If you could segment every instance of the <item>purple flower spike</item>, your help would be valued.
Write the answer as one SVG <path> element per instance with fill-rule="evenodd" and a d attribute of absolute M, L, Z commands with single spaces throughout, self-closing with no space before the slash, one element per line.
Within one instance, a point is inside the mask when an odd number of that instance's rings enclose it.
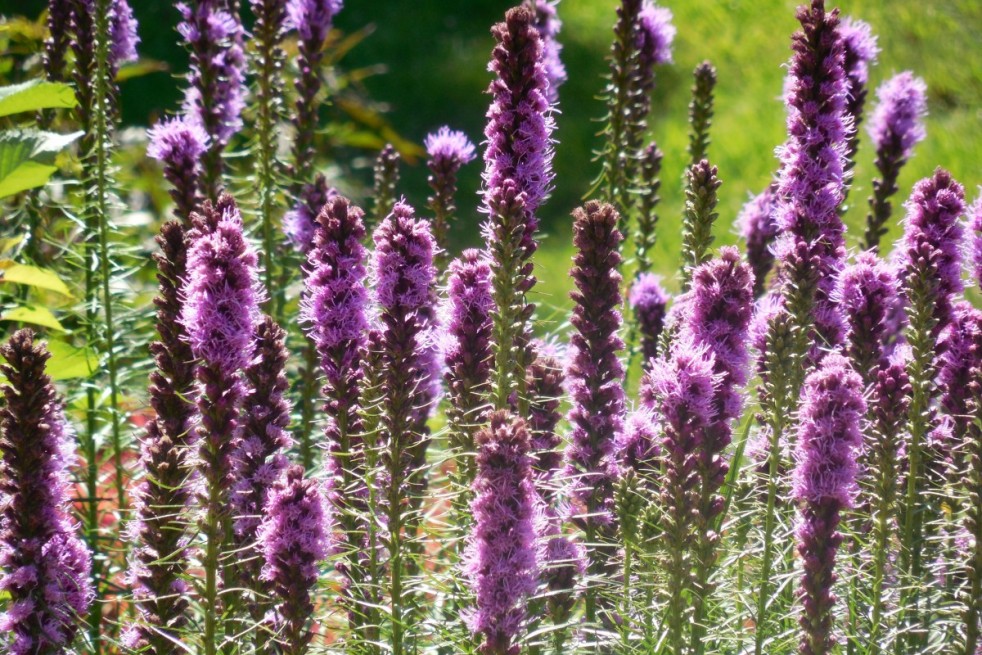
<path fill-rule="evenodd" d="M 147 155 L 163 164 L 165 177 L 173 187 L 170 193 L 175 203 L 175 213 L 185 224 L 189 224 L 191 213 L 196 210 L 199 197 L 198 192 L 198 180 L 201 172 L 200 157 L 208 148 L 208 137 L 200 125 L 183 117 L 178 117 L 159 123 L 149 130 L 148 135 L 150 140 L 147 150 Z"/>
<path fill-rule="evenodd" d="M 841 274 L 835 296 L 835 300 L 841 308 L 845 318 L 847 351 L 855 371 L 859 372 L 867 389 L 876 381 L 877 371 L 888 364 L 887 341 L 889 334 L 889 312 L 898 301 L 898 289 L 894 268 L 871 252 L 865 252 L 858 255 L 855 262 L 844 269 Z"/>
<path fill-rule="evenodd" d="M 111 68 L 117 68 L 122 64 L 136 61 L 138 57 L 137 49 L 140 39 L 137 32 L 138 25 L 131 8 L 126 0 L 112 0 L 110 7 L 110 19 L 111 43 L 109 56 Z"/>
<path fill-rule="evenodd" d="M 841 355 L 834 353 L 826 356 L 818 369 L 808 376 L 804 384 L 799 412 L 799 424 L 795 455 L 796 463 L 793 479 L 793 493 L 801 508 L 797 532 L 797 549 L 802 559 L 804 572 L 798 594 L 803 610 L 799 623 L 801 627 L 800 652 L 807 655 L 823 655 L 830 652 L 835 640 L 832 631 L 836 553 L 843 538 L 837 529 L 842 511 L 851 507 L 857 491 L 857 458 L 863 439 L 860 424 L 866 409 L 861 380 Z"/>
<path fill-rule="evenodd" d="M 978 379 L 973 378 L 982 367 L 982 310 L 977 309 L 965 300 L 955 305 L 954 320 L 941 338 L 945 342 L 939 377 L 939 386 L 941 394 L 941 406 L 945 414 L 945 424 L 942 428 L 946 443 L 936 443 L 945 458 L 952 458 L 958 446 L 965 443 L 972 423 L 973 403 L 979 401 L 974 396 L 977 392 Z"/>
<path fill-rule="evenodd" d="M 778 202 L 775 186 L 772 184 L 744 205 L 737 220 L 739 232 L 746 242 L 747 258 L 752 268 L 755 280 L 754 295 L 757 299 L 765 293 L 767 276 L 773 267 L 775 259 L 773 245 L 779 231 L 774 215 Z"/>
<path fill-rule="evenodd" d="M 661 452 L 655 414 L 649 408 L 641 406 L 630 414 L 625 423 L 625 428 L 617 436 L 616 447 L 621 466 L 633 470 L 638 473 L 645 486 L 654 489 L 660 473 L 660 461 Z"/>
<path fill-rule="evenodd" d="M 457 170 L 461 166 L 471 161 L 476 157 L 475 147 L 464 132 L 452 130 L 448 127 L 444 126 L 434 133 L 427 135 L 424 144 L 428 155 L 431 159 L 431 168 L 450 168 Z"/>
<path fill-rule="evenodd" d="M 450 222 L 456 210 L 455 199 L 457 188 L 457 174 L 462 166 L 473 160 L 476 156 L 474 146 L 463 132 L 451 130 L 446 126 L 427 136 L 424 144 L 427 151 L 430 174 L 428 181 L 433 193 L 429 198 L 429 206 L 434 215 L 434 233 L 439 249 L 440 269 L 444 269 L 446 264 L 447 234 Z"/>
<path fill-rule="evenodd" d="M 312 598 L 319 577 L 319 563 L 329 555 L 332 547 L 330 537 L 333 527 L 333 520 L 318 484 L 312 480 L 304 478 L 304 469 L 299 466 L 292 466 L 270 496 L 259 531 L 259 542 L 266 558 L 262 576 L 269 584 L 276 599 L 276 607 L 273 630 L 279 646 L 278 652 L 288 655 L 303 655 L 314 635 L 310 626 L 315 607 Z"/>
<path fill-rule="evenodd" d="M 283 226 L 284 232 L 296 250 L 305 254 L 314 244 L 318 215 L 326 204 L 338 196 L 337 189 L 329 187 L 326 179 L 323 175 L 317 174 L 313 183 L 303 185 L 299 193 L 299 197 L 294 207 L 285 214 L 283 220 Z"/>
<path fill-rule="evenodd" d="M 982 195 L 981 195 L 972 206 L 970 210 L 970 221 L 969 226 L 971 243 L 970 248 L 970 256 L 968 260 L 973 267 L 972 274 L 976 285 L 982 289 Z M 982 192 L 982 186 L 979 191 Z"/>
<path fill-rule="evenodd" d="M 67 652 L 95 595 L 89 577 L 91 565 L 89 554 L 76 534 L 76 527 L 71 517 L 70 492 L 71 487 L 70 468 L 75 461 L 74 441 L 52 382 L 45 372 L 45 365 L 50 356 L 44 345 L 35 345 L 33 332 L 25 329 L 17 332 L 0 349 L 0 354 L 6 361 L 0 368 L 5 380 L 1 390 L 5 401 L 0 413 L 0 495 L 3 499 L 0 527 L 0 589 L 7 597 L 4 613 L 0 613 L 0 644 L 12 655 Z"/>
<path fill-rule="evenodd" d="M 288 27 L 297 31 L 301 39 L 310 42 L 323 42 L 331 28 L 334 17 L 343 9 L 343 0 L 287 0 L 287 23 Z"/>
<path fill-rule="evenodd" d="M 530 409 L 528 422 L 537 488 L 546 501 L 551 501 L 553 496 L 552 489 L 548 488 L 562 465 L 561 437 L 557 432 L 557 427 L 562 418 L 560 407 L 564 393 L 563 385 L 565 380 L 563 366 L 560 360 L 553 356 L 543 353 L 541 348 L 536 348 L 540 351 L 529 370 L 527 378 L 527 389 L 530 396 Z"/>
<path fill-rule="evenodd" d="M 851 121 L 847 113 L 848 87 L 844 66 L 844 45 L 840 35 L 838 12 L 826 12 L 822 0 L 813 0 L 810 6 L 801 7 L 797 15 L 803 29 L 795 34 L 786 95 L 788 139 L 780 151 L 782 168 L 776 191 L 780 199 L 775 215 L 781 233 L 777 250 L 786 279 L 785 289 L 790 301 L 787 306 L 800 330 L 795 354 L 802 357 L 808 349 L 808 327 L 814 327 L 819 345 L 811 348 L 811 360 L 819 359 L 822 351 L 819 346 L 834 347 L 841 343 L 843 328 L 840 316 L 830 298 L 845 256 L 844 225 L 837 211 L 845 196 L 845 156 Z"/>
<path fill-rule="evenodd" d="M 655 357 L 657 353 L 659 339 L 665 324 L 669 294 L 661 287 L 661 277 L 652 273 L 643 273 L 636 279 L 629 292 L 628 302 L 634 312 L 641 339 L 642 361 L 644 367 L 649 366 L 651 359 Z"/>
<path fill-rule="evenodd" d="M 527 600 L 538 589 L 539 565 L 536 551 L 537 537 L 535 528 L 537 495 L 533 486 L 529 448 L 529 437 L 524 422 L 504 410 L 491 414 L 490 425 L 477 434 L 477 476 L 473 485 L 475 497 L 471 507 L 474 518 L 474 526 L 465 556 L 464 571 L 474 592 L 476 605 L 465 617 L 471 630 L 485 639 L 479 651 L 484 655 L 516 655 L 521 651 L 516 643 L 527 617 Z"/>
<path fill-rule="evenodd" d="M 677 31 L 672 22 L 673 14 L 669 9 L 657 6 L 650 0 L 645 0 L 639 13 L 638 50 L 640 55 L 642 68 L 649 68 L 653 66 L 672 62 L 672 46 Z"/>
<path fill-rule="evenodd" d="M 547 97 L 550 104 L 555 105 L 558 101 L 558 89 L 567 79 L 567 71 L 561 59 L 562 44 L 558 40 L 558 36 L 561 30 L 562 23 L 558 17 L 557 6 L 560 0 L 528 0 L 528 5 L 536 11 L 536 27 L 542 39 L 543 45 L 543 62 L 548 82 L 548 88 Z"/>
<path fill-rule="evenodd" d="M 71 39 L 72 21 L 72 5 L 75 0 L 48 0 L 47 9 L 48 13 L 47 24 L 49 35 L 44 44 L 44 52 L 43 63 L 46 76 L 49 81 L 63 81 L 65 71 L 65 60 Z"/>
<path fill-rule="evenodd" d="M 869 67 L 875 63 L 880 50 L 870 25 L 863 21 L 847 17 L 841 21 L 839 29 L 845 48 L 844 64 L 847 80 L 847 91 L 848 97 L 846 109 L 847 114 L 852 120 L 847 157 L 847 166 L 853 167 L 858 144 L 858 128 L 862 121 L 868 91 Z"/>

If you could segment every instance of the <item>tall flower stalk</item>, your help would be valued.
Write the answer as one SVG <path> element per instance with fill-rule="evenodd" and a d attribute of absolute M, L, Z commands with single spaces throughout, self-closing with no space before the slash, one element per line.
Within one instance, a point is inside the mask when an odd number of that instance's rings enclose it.
<path fill-rule="evenodd" d="M 6 404 L 0 411 L 0 491 L 4 498 L 0 524 L 0 590 L 7 596 L 5 610 L 0 616 L 0 630 L 5 634 L 0 642 L 11 655 L 55 654 L 68 651 L 94 598 L 90 577 L 91 556 L 76 533 L 70 505 L 70 467 L 75 459 L 73 439 L 59 399 L 45 368 L 50 355 L 45 346 L 34 342 L 34 332 L 25 329 L 17 332 L 0 349 L 0 353 L 6 361 L 0 368 L 5 380 L 1 390 Z"/>
<path fill-rule="evenodd" d="M 572 430 L 566 457 L 569 493 L 576 506 L 576 521 L 584 531 L 586 543 L 592 545 L 587 570 L 593 579 L 585 591 L 585 615 L 590 624 L 598 619 L 598 611 L 610 606 L 602 598 L 596 583 L 609 573 L 615 551 L 614 489 L 618 471 L 614 450 L 615 440 L 622 428 L 625 415 L 624 368 L 619 356 L 625 345 L 618 335 L 622 319 L 618 310 L 621 304 L 619 265 L 621 261 L 619 248 L 622 237 L 617 227 L 619 216 L 612 205 L 590 201 L 584 207 L 574 211 L 574 264 L 570 274 L 577 289 L 571 294 L 574 304 L 571 322 L 575 331 L 570 338 L 570 362 L 567 375 L 572 404 L 568 417 Z"/>
<path fill-rule="evenodd" d="M 463 132 L 451 130 L 447 127 L 442 127 L 437 132 L 428 135 L 424 143 L 428 156 L 427 165 L 430 172 L 428 183 L 433 193 L 428 200 L 428 205 L 434 217 L 433 230 L 438 250 L 438 268 L 442 271 L 446 270 L 449 226 L 456 212 L 455 199 L 457 188 L 457 175 L 461 167 L 476 158 L 474 146 Z"/>
<path fill-rule="evenodd" d="M 641 341 L 642 366 L 646 368 L 650 366 L 651 360 L 657 355 L 660 337 L 665 326 L 669 296 L 660 284 L 660 277 L 652 273 L 645 273 L 638 276 L 631 288 L 629 293 L 628 302 L 634 313 L 635 322 Z"/>
<path fill-rule="evenodd" d="M 490 68 L 496 76 L 488 89 L 493 99 L 487 115 L 484 184 L 484 210 L 489 215 L 483 229 L 492 266 L 494 298 L 497 309 L 494 319 L 495 374 L 493 380 L 493 405 L 499 409 L 508 408 L 512 393 L 517 393 L 519 415 L 525 414 L 528 400 L 525 391 L 525 372 L 532 359 L 529 345 L 531 315 L 535 308 L 525 298 L 537 280 L 533 277 L 531 258 L 537 248 L 535 235 L 538 224 L 536 213 L 549 192 L 553 177 L 551 166 L 553 151 L 550 140 L 554 124 L 548 101 L 548 81 L 543 61 L 543 43 L 535 24 L 536 14 L 526 6 L 508 10 L 505 20 L 491 28 L 495 41 Z"/>
<path fill-rule="evenodd" d="M 682 265 L 681 274 L 683 290 L 688 290 L 694 269 L 707 261 L 710 256 L 709 249 L 714 240 L 712 229 L 718 215 L 715 211 L 718 200 L 718 190 L 722 183 L 718 176 L 718 169 L 705 159 L 701 159 L 687 170 L 685 192 L 686 200 L 682 228 Z"/>
<path fill-rule="evenodd" d="M 743 207 L 737 219 L 737 225 L 740 235 L 746 242 L 747 259 L 752 268 L 754 279 L 754 292 L 755 298 L 761 297 L 767 289 L 767 277 L 774 266 L 775 258 L 773 250 L 774 242 L 778 234 L 778 227 L 773 213 L 777 205 L 776 185 L 772 183 L 763 191 L 749 200 Z"/>
<path fill-rule="evenodd" d="M 707 158 L 710 136 L 709 132 L 712 122 L 713 114 L 714 90 L 717 80 L 717 72 L 714 66 L 708 61 L 704 61 L 696 67 L 693 74 L 694 80 L 692 91 L 692 98 L 689 105 L 689 114 L 690 132 L 688 150 L 690 167 Z"/>
<path fill-rule="evenodd" d="M 659 192 L 661 184 L 660 177 L 663 155 L 656 143 L 652 142 L 646 146 L 641 154 L 639 180 L 639 205 L 637 225 L 633 235 L 635 247 L 636 268 L 639 275 L 649 272 L 652 267 L 651 257 L 657 238 L 656 229 L 658 218 L 656 211 L 660 200 Z"/>
<path fill-rule="evenodd" d="M 233 468 L 234 438 L 240 422 L 241 405 L 246 392 L 241 373 L 251 364 L 255 350 L 254 337 L 258 320 L 257 255 L 244 238 L 241 215 L 231 197 L 224 193 L 214 205 L 206 201 L 200 213 L 194 215 L 187 262 L 187 277 L 183 290 L 185 300 L 180 321 L 186 332 L 191 351 L 197 361 L 195 374 L 199 384 L 197 402 L 201 421 L 197 428 L 199 472 L 202 478 L 197 500 L 201 509 L 200 530 L 204 540 L 204 550 L 201 562 L 204 578 L 199 590 L 203 613 L 202 650 L 207 655 L 214 655 L 221 640 L 218 628 L 232 597 L 219 598 L 219 580 L 231 581 L 234 564 L 222 552 L 228 535 L 232 532 L 231 489 L 234 483 Z"/>
<path fill-rule="evenodd" d="M 374 225 L 378 225 L 389 215 L 398 198 L 398 187 L 400 178 L 399 167 L 402 157 L 392 144 L 386 144 L 379 153 L 376 159 L 374 170 L 374 186 L 373 190 L 374 208 L 373 213 Z"/>
<path fill-rule="evenodd" d="M 847 17 L 841 21 L 840 31 L 844 46 L 844 66 L 846 74 L 847 94 L 846 114 L 851 120 L 850 132 L 847 143 L 845 174 L 850 183 L 859 145 L 859 128 L 863 121 L 868 90 L 869 68 L 875 65 L 879 51 L 877 40 L 870 25 L 861 20 Z M 845 191 L 848 195 L 849 185 Z"/>

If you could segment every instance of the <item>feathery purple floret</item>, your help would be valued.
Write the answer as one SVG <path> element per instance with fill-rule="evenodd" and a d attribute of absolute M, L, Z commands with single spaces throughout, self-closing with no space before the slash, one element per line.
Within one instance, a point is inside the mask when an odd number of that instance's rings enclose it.
<path fill-rule="evenodd" d="M 870 25 L 864 21 L 846 17 L 841 21 L 839 29 L 845 50 L 844 64 L 847 81 L 847 114 L 852 118 L 851 149 L 855 148 L 856 131 L 863 118 L 863 112 L 867 95 L 867 85 L 869 77 L 869 67 L 874 64 L 880 51 L 874 34 Z M 856 154 L 850 151 L 850 159 Z"/>
<path fill-rule="evenodd" d="M 165 177 L 173 187 L 171 194 L 176 206 L 176 213 L 186 224 L 190 219 L 190 215 L 196 208 L 198 200 L 198 180 L 201 173 L 200 157 L 208 148 L 208 137 L 200 125 L 181 116 L 158 123 L 148 131 L 149 140 L 147 155 L 163 164 Z"/>
<path fill-rule="evenodd" d="M 437 132 L 427 135 L 424 145 L 431 161 L 430 168 L 451 168 L 455 171 L 461 166 L 473 160 L 476 156 L 475 147 L 464 132 L 451 129 L 447 126 L 442 126 Z"/>
<path fill-rule="evenodd" d="M 844 46 L 839 29 L 838 12 L 826 12 L 822 0 L 813 0 L 811 6 L 800 8 L 798 16 L 803 29 L 795 34 L 786 95 L 788 140 L 780 150 L 782 168 L 776 192 L 780 200 L 775 215 L 780 231 L 777 253 L 787 277 L 786 292 L 797 298 L 789 307 L 794 313 L 810 307 L 812 317 L 794 316 L 799 325 L 813 324 L 821 343 L 832 348 L 841 342 L 843 329 L 841 318 L 830 297 L 845 256 L 844 225 L 837 211 L 845 196 L 845 155 L 852 122 L 847 113 L 848 88 L 844 65 Z"/>
<path fill-rule="evenodd" d="M 672 62 L 672 45 L 677 31 L 672 22 L 673 16 L 671 10 L 656 5 L 650 0 L 645 0 L 639 14 L 639 29 L 637 33 L 637 45 L 643 67 L 648 68 L 653 66 Z"/>
<path fill-rule="evenodd" d="M 269 583 L 276 598 L 274 628 L 281 652 L 285 655 L 298 655 L 304 652 L 313 636 L 309 624 L 315 608 L 312 598 L 319 576 L 319 563 L 330 554 L 333 520 L 318 483 L 313 480 L 304 478 L 304 469 L 298 465 L 289 468 L 270 496 L 259 532 L 259 540 L 265 559 L 262 576 Z"/>
<path fill-rule="evenodd" d="M 461 167 L 475 158 L 475 147 L 464 133 L 445 126 L 427 136 L 424 143 L 428 157 L 427 165 L 430 172 L 428 183 L 433 193 L 428 199 L 429 207 L 433 213 L 434 219 L 433 231 L 440 251 L 437 256 L 440 269 L 445 269 L 449 223 L 456 210 L 455 199 L 457 188 L 457 175 Z"/>
<path fill-rule="evenodd" d="M 302 253 L 307 253 L 309 249 L 313 247 L 317 228 L 317 218 L 323 207 L 339 195 L 334 187 L 329 187 L 326 179 L 323 175 L 317 174 L 313 183 L 304 184 L 299 191 L 299 197 L 292 209 L 286 212 L 283 218 L 283 228 L 284 232 L 294 247 Z"/>
<path fill-rule="evenodd" d="M 5 402 L 0 412 L 0 495 L 3 499 L 0 521 L 0 590 L 8 596 L 4 612 L 0 614 L 0 632 L 5 633 L 0 642 L 11 655 L 67 652 L 95 595 L 88 577 L 91 566 L 89 553 L 77 535 L 70 504 L 70 466 L 75 462 L 74 441 L 51 380 L 45 373 L 45 365 L 50 356 L 46 348 L 34 342 L 34 332 L 25 329 L 17 332 L 0 349 L 0 353 L 6 361 L 0 368 L 5 380 L 2 390 Z"/>
<path fill-rule="evenodd" d="M 297 30 L 301 39 L 312 42 L 324 42 L 331 27 L 334 16 L 340 12 L 343 7 L 343 0 L 288 0 L 287 7 L 287 24 L 289 28 Z"/>
<path fill-rule="evenodd" d="M 628 415 L 624 428 L 618 435 L 616 441 L 616 448 L 620 465 L 637 472 L 647 487 L 657 484 L 660 471 L 660 458 L 661 452 L 655 414 L 649 407 L 640 406 Z"/>
<path fill-rule="evenodd" d="M 558 102 L 558 89 L 567 79 L 567 71 L 561 59 L 562 45 L 557 39 L 562 27 L 562 23 L 558 16 L 557 7 L 559 0 L 530 0 L 529 4 L 536 12 L 536 27 L 542 39 L 543 47 L 543 63 L 548 83 L 547 99 L 552 106 Z"/>
<path fill-rule="evenodd" d="M 465 555 L 464 570 L 475 596 L 475 608 L 464 617 L 473 632 L 485 638 L 480 651 L 485 655 L 517 655 L 519 647 L 515 642 L 526 619 L 528 598 L 536 592 L 539 575 L 539 564 L 536 550 L 537 536 L 535 528 L 537 496 L 532 481 L 528 434 L 524 422 L 506 411 L 497 411 L 490 416 L 490 424 L 477 434 L 477 474 L 473 486 L 475 497 L 471 507 L 474 518 L 474 526 Z"/>
<path fill-rule="evenodd" d="M 861 380 L 842 355 L 833 353 L 826 356 L 818 368 L 806 378 L 802 393 L 795 455 L 796 465 L 793 476 L 793 494 L 802 507 L 796 532 L 803 568 L 799 596 L 803 609 L 799 622 L 801 626 L 800 651 L 803 655 L 823 655 L 829 652 L 835 640 L 832 634 L 833 608 L 836 599 L 831 589 L 837 577 L 834 572 L 836 552 L 843 538 L 837 529 L 842 511 L 851 507 L 857 491 L 857 456 L 862 446 L 861 420 L 866 410 Z"/>
<path fill-rule="evenodd" d="M 562 464 L 561 437 L 557 432 L 558 425 L 562 418 L 560 408 L 564 394 L 563 386 L 565 379 L 562 362 L 554 356 L 547 354 L 548 350 L 537 345 L 537 355 L 527 373 L 527 390 L 530 400 L 527 424 L 530 434 L 530 444 L 533 455 L 533 467 L 535 472 L 537 488 L 546 500 L 551 500 L 553 494 L 546 487 L 556 476 Z"/>
<path fill-rule="evenodd" d="M 972 267 L 971 273 L 977 286 L 982 289 L 982 194 L 971 207 L 969 223 L 970 252 L 967 259 Z M 979 188 L 980 192 L 982 192 L 982 187 Z"/>
<path fill-rule="evenodd" d="M 580 505 L 581 522 L 595 528 L 611 529 L 614 491 L 617 469 L 614 447 L 616 435 L 622 430 L 625 411 L 625 395 L 622 387 L 624 371 L 619 355 L 624 345 L 618 334 L 621 323 L 620 302 L 619 247 L 622 237 L 617 228 L 619 217 L 612 205 L 590 201 L 584 207 L 574 211 L 574 244 L 577 250 L 570 274 L 576 286 L 571 296 L 575 304 L 571 320 L 574 331 L 570 339 L 570 362 L 567 374 L 572 404 L 568 417 L 572 430 L 566 458 L 572 498 Z"/>
<path fill-rule="evenodd" d="M 111 40 L 109 55 L 110 66 L 115 69 L 122 64 L 134 61 L 138 59 L 137 45 L 141 42 L 137 32 L 138 25 L 131 8 L 126 0 L 114 0 L 109 4 Z"/>
<path fill-rule="evenodd" d="M 966 301 L 961 301 L 954 308 L 953 321 L 941 336 L 944 345 L 938 382 L 941 393 L 940 403 L 945 415 L 942 432 L 945 437 L 947 456 L 952 449 L 965 442 L 970 425 L 973 421 L 972 410 L 973 394 L 978 391 L 972 387 L 978 382 L 972 378 L 982 366 L 982 310 L 977 309 Z"/>
<path fill-rule="evenodd" d="M 906 160 L 911 156 L 914 146 L 925 138 L 923 119 L 927 112 L 926 101 L 927 88 L 925 82 L 906 70 L 894 76 L 881 85 L 877 91 L 878 103 L 873 113 L 868 129 L 870 136 L 874 143 L 878 154 L 888 152 L 893 153 L 892 157 L 899 160 Z"/>
<path fill-rule="evenodd" d="M 629 292 L 628 303 L 633 310 L 641 338 L 642 360 L 644 366 L 648 366 L 651 359 L 656 356 L 660 337 L 665 324 L 669 295 L 661 285 L 661 277 L 652 273 L 642 273 L 634 282 Z"/>
<path fill-rule="evenodd" d="M 834 298 L 841 309 L 845 319 L 847 352 L 854 368 L 861 376 L 867 389 L 875 380 L 878 369 L 888 364 L 887 341 L 890 336 L 889 313 L 898 301 L 898 289 L 894 268 L 872 252 L 863 252 L 856 256 L 855 262 L 844 269 L 840 276 Z"/>
<path fill-rule="evenodd" d="M 759 297 L 764 293 L 767 276 L 773 267 L 775 259 L 773 245 L 779 231 L 774 215 L 778 202 L 775 186 L 772 184 L 745 204 L 737 219 L 737 226 L 740 234 L 746 242 L 747 257 L 754 275 L 754 296 Z"/>

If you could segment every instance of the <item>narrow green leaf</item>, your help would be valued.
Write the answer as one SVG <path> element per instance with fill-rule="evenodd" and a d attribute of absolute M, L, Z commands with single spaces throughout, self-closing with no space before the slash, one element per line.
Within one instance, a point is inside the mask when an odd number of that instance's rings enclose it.
<path fill-rule="evenodd" d="M 73 108 L 78 104 L 73 90 L 68 84 L 52 82 L 36 79 L 24 83 L 0 87 L 0 117 L 18 113 L 34 111 L 49 108 Z"/>
<path fill-rule="evenodd" d="M 48 347 L 51 357 L 47 367 L 47 373 L 54 380 L 64 380 L 91 377 L 98 368 L 99 361 L 97 356 L 88 348 L 77 348 L 67 343 L 56 340 L 49 340 Z"/>
<path fill-rule="evenodd" d="M 61 332 L 65 332 L 66 330 L 52 313 L 46 308 L 30 305 L 15 307 L 0 314 L 0 321 L 8 321 L 25 323 L 44 327 Z"/>
<path fill-rule="evenodd" d="M 72 294 L 67 286 L 56 273 L 50 270 L 33 266 L 20 264 L 9 260 L 0 260 L 0 281 L 27 285 L 32 287 L 50 290 L 70 298 Z"/>

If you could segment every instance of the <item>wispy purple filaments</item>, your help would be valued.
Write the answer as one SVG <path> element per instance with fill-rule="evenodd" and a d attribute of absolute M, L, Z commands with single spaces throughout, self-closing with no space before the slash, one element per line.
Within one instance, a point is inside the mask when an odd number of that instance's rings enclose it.
<path fill-rule="evenodd" d="M 972 267 L 971 271 L 975 284 L 982 289 L 982 196 L 980 196 L 972 206 L 970 210 L 969 229 L 969 237 L 970 241 L 969 254 L 967 260 Z"/>
<path fill-rule="evenodd" d="M 644 69 L 641 73 L 642 80 L 650 77 L 653 66 L 672 62 L 672 47 L 677 30 L 672 22 L 673 16 L 671 10 L 656 5 L 650 0 L 644 0 L 638 16 L 638 29 L 636 36 L 641 68 Z M 650 82 L 644 86 L 649 86 Z"/>
<path fill-rule="evenodd" d="M 17 332 L 0 349 L 0 353 L 6 361 L 0 368 L 5 380 L 2 390 L 5 402 L 0 414 L 0 492 L 4 499 L 0 521 L 0 590 L 8 596 L 4 612 L 0 614 L 0 630 L 5 634 L 0 642 L 11 655 L 67 652 L 95 595 L 89 579 L 91 565 L 90 556 L 77 534 L 70 507 L 70 467 L 75 460 L 74 442 L 52 383 L 44 368 L 50 356 L 44 345 L 35 345 L 33 332 L 25 329 Z"/>
<path fill-rule="evenodd" d="M 196 210 L 199 198 L 198 189 L 198 182 L 201 172 L 200 157 L 208 148 L 208 137 L 200 125 L 182 116 L 170 119 L 159 123 L 149 130 L 148 157 L 162 162 L 165 178 L 172 184 L 171 196 L 175 203 L 175 213 L 185 224 L 189 224 L 191 213 Z"/>
<path fill-rule="evenodd" d="M 802 507 L 797 530 L 797 548 L 802 559 L 803 573 L 798 593 L 803 609 L 799 622 L 801 627 L 800 648 L 801 655 L 824 655 L 830 652 L 835 641 L 832 632 L 836 552 L 844 537 L 837 530 L 842 511 L 851 507 L 856 494 L 857 456 L 862 444 L 861 421 L 866 409 L 861 380 L 841 355 L 834 353 L 826 356 L 818 369 L 808 376 L 803 387 L 795 454 L 796 465 L 793 477 L 793 494 Z"/>
<path fill-rule="evenodd" d="M 527 618 L 527 599 L 536 592 L 539 577 L 535 526 L 537 497 L 532 480 L 528 433 L 524 422 L 506 411 L 497 411 L 491 415 L 489 425 L 477 434 L 477 473 L 473 486 L 475 497 L 471 507 L 474 518 L 474 527 L 466 550 L 464 570 L 475 596 L 475 608 L 464 617 L 472 631 L 483 638 L 482 655 L 518 655 L 519 647 L 515 642 Z"/>
<path fill-rule="evenodd" d="M 636 279 L 629 292 L 628 302 L 634 313 L 641 339 L 642 363 L 644 367 L 649 366 L 651 359 L 656 356 L 660 337 L 665 324 L 669 294 L 662 288 L 660 276 L 652 273 L 643 273 Z"/>
<path fill-rule="evenodd" d="M 875 382 L 878 369 L 888 364 L 887 341 L 889 334 L 889 313 L 898 301 L 898 290 L 895 272 L 892 266 L 871 252 L 864 252 L 857 255 L 855 262 L 842 270 L 834 298 L 842 310 L 846 325 L 846 348 L 853 367 L 861 376 L 867 389 Z"/>
<path fill-rule="evenodd" d="M 567 79 L 567 72 L 561 58 L 562 44 L 557 40 L 563 23 L 558 16 L 557 6 L 560 0 L 529 0 L 528 5 L 536 11 L 536 27 L 542 39 L 543 45 L 543 63 L 548 83 L 547 99 L 552 106 L 558 102 L 558 94 L 559 88 Z"/>
<path fill-rule="evenodd" d="M 773 246 L 779 232 L 774 216 L 778 203 L 775 185 L 772 184 L 745 204 L 737 219 L 737 226 L 740 234 L 746 242 L 747 258 L 752 268 L 754 279 L 754 297 L 762 296 L 766 288 L 767 277 L 773 267 L 775 259 Z"/>
<path fill-rule="evenodd" d="M 846 113 L 852 120 L 846 156 L 848 169 L 854 166 L 856 152 L 858 148 L 858 128 L 862 121 L 868 91 L 869 67 L 875 63 L 880 50 L 870 24 L 847 16 L 840 24 L 839 28 L 845 51 L 844 62 L 847 84 L 847 94 Z"/>

